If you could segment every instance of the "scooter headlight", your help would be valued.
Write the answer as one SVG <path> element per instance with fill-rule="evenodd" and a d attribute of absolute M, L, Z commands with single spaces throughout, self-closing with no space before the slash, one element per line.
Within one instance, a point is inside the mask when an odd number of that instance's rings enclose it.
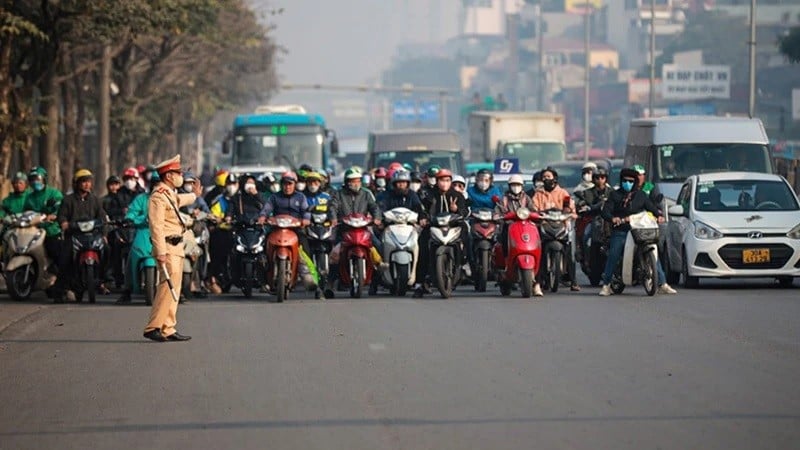
<path fill-rule="evenodd" d="M 238 243 L 235 248 L 237 252 L 244 253 L 246 250 L 244 246 L 240 243 Z"/>
<path fill-rule="evenodd" d="M 264 249 L 263 245 L 257 244 L 252 247 L 252 252 L 255 253 L 259 253 L 263 251 Z"/>
<path fill-rule="evenodd" d="M 517 209 L 516 213 L 517 217 L 521 220 L 527 220 L 530 216 L 530 210 L 526 208 L 522 207 L 518 209 Z"/>

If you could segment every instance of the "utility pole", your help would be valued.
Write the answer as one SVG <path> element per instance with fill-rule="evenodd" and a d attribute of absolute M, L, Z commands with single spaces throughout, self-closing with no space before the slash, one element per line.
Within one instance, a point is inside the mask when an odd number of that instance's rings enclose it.
<path fill-rule="evenodd" d="M 545 60 L 543 45 L 544 23 L 542 5 L 540 4 L 536 5 L 537 23 L 536 29 L 537 31 L 537 41 L 539 62 L 538 67 L 537 98 L 537 110 L 544 111 L 545 107 L 544 95 L 546 79 L 545 78 L 544 64 Z"/>
<path fill-rule="evenodd" d="M 655 0 L 650 0 L 650 11 L 651 15 L 650 30 L 650 53 L 649 57 L 650 61 L 649 94 L 649 102 L 648 117 L 653 117 L 653 113 L 655 100 Z"/>
<path fill-rule="evenodd" d="M 110 174 L 110 131 L 111 87 L 111 73 L 112 69 L 111 62 L 111 49 L 110 45 L 104 45 L 103 47 L 99 95 L 99 109 L 98 150 L 99 150 L 96 181 L 97 180 L 103 184 Z"/>
<path fill-rule="evenodd" d="M 748 113 L 750 118 L 754 117 L 755 113 L 756 75 L 756 0 L 751 0 L 750 13 L 750 28 L 749 51 L 749 102 Z"/>
<path fill-rule="evenodd" d="M 584 14 L 585 62 L 585 80 L 584 93 L 584 160 L 589 161 L 590 139 L 589 133 L 590 133 L 590 74 L 591 67 L 590 58 L 590 17 L 592 10 L 588 3 Z"/>

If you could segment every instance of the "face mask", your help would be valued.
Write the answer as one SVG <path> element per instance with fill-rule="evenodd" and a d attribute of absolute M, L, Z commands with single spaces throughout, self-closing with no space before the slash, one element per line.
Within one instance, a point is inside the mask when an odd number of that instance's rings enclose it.
<path fill-rule="evenodd" d="M 135 190 L 138 184 L 136 179 L 132 178 L 128 179 L 124 181 L 124 186 L 129 190 Z"/>
<path fill-rule="evenodd" d="M 227 185 L 225 189 L 225 190 L 229 197 L 235 195 L 238 190 L 238 186 L 236 185 Z"/>
<path fill-rule="evenodd" d="M 270 186 L 270 190 L 272 193 L 276 193 L 280 191 L 280 184 L 278 183 L 272 183 Z"/>
<path fill-rule="evenodd" d="M 490 185 L 491 184 L 487 181 L 480 181 L 476 183 L 476 184 L 479 190 L 483 191 L 487 191 L 489 189 Z"/>
<path fill-rule="evenodd" d="M 535 182 L 535 188 L 536 190 L 540 190 L 544 188 L 544 183 L 540 181 L 536 181 L 538 182 Z"/>
<path fill-rule="evenodd" d="M 411 182 L 410 185 L 410 189 L 415 192 L 417 192 L 421 187 L 421 183 L 419 182 Z"/>
<path fill-rule="evenodd" d="M 182 190 L 187 193 L 191 193 L 194 192 L 194 184 L 192 183 L 184 183 L 182 187 Z"/>
<path fill-rule="evenodd" d="M 583 174 L 583 180 L 588 183 L 588 182 L 592 182 L 592 174 L 590 173 L 587 173 Z"/>
<path fill-rule="evenodd" d="M 377 180 L 376 178 L 376 185 L 379 187 L 385 187 L 386 185 L 386 180 L 382 178 L 378 178 Z"/>
<path fill-rule="evenodd" d="M 301 191 L 305 190 L 306 186 L 306 183 L 302 182 L 298 182 L 296 185 L 296 189 L 297 191 Z"/>
<path fill-rule="evenodd" d="M 630 181 L 623 181 L 621 184 L 622 188 L 627 192 L 630 192 L 632 189 L 634 185 L 634 182 Z"/>
<path fill-rule="evenodd" d="M 515 184 L 510 186 L 510 192 L 513 194 L 517 195 L 521 193 L 523 189 L 524 188 L 520 185 Z"/>
<path fill-rule="evenodd" d="M 428 183 L 431 186 L 435 186 L 436 184 L 436 179 L 434 178 L 429 178 Z"/>
<path fill-rule="evenodd" d="M 543 180 L 544 185 L 544 189 L 549 192 L 550 191 L 552 191 L 555 187 L 555 180 L 553 179 L 545 179 L 547 180 Z"/>
<path fill-rule="evenodd" d="M 348 189 L 352 191 L 353 192 L 359 192 L 361 187 L 360 184 L 354 183 L 352 183 L 347 185 Z"/>
<path fill-rule="evenodd" d="M 255 184 L 253 183 L 246 183 L 245 186 L 245 191 L 248 193 L 252 194 L 256 194 L 257 193 L 257 189 Z"/>
<path fill-rule="evenodd" d="M 308 191 L 313 194 L 314 193 L 318 192 L 320 186 L 316 184 L 310 184 L 312 185 L 308 185 Z"/>
<path fill-rule="evenodd" d="M 36 181 L 31 184 L 33 190 L 37 191 L 41 191 L 43 190 L 45 186 L 43 182 L 39 181 Z"/>
<path fill-rule="evenodd" d="M 182 175 L 175 175 L 173 178 L 173 182 L 176 187 L 179 187 L 183 186 L 184 182 L 184 179 Z"/>

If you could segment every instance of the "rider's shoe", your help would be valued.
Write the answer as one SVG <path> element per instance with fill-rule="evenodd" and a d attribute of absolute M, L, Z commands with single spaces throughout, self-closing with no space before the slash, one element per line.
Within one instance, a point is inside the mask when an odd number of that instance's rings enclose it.
<path fill-rule="evenodd" d="M 539 283 L 535 283 L 533 289 L 533 295 L 536 297 L 542 297 L 544 296 L 543 292 Z"/>
<path fill-rule="evenodd" d="M 659 287 L 657 292 L 660 294 L 667 294 L 671 295 L 673 294 L 677 294 L 677 291 L 666 283 L 665 283 L 660 286 Z"/>
<path fill-rule="evenodd" d="M 612 289 L 611 291 L 610 285 L 606 284 L 608 285 L 603 285 L 599 293 L 600 296 L 609 296 L 613 294 Z"/>

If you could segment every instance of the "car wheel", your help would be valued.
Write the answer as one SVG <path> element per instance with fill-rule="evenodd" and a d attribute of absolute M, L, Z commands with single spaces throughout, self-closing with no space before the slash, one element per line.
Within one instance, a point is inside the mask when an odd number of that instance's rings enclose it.
<path fill-rule="evenodd" d="M 692 289 L 699 287 L 699 278 L 694 276 L 690 276 L 688 270 L 688 261 L 685 248 L 682 251 L 682 271 L 683 283 L 684 287 Z"/>

